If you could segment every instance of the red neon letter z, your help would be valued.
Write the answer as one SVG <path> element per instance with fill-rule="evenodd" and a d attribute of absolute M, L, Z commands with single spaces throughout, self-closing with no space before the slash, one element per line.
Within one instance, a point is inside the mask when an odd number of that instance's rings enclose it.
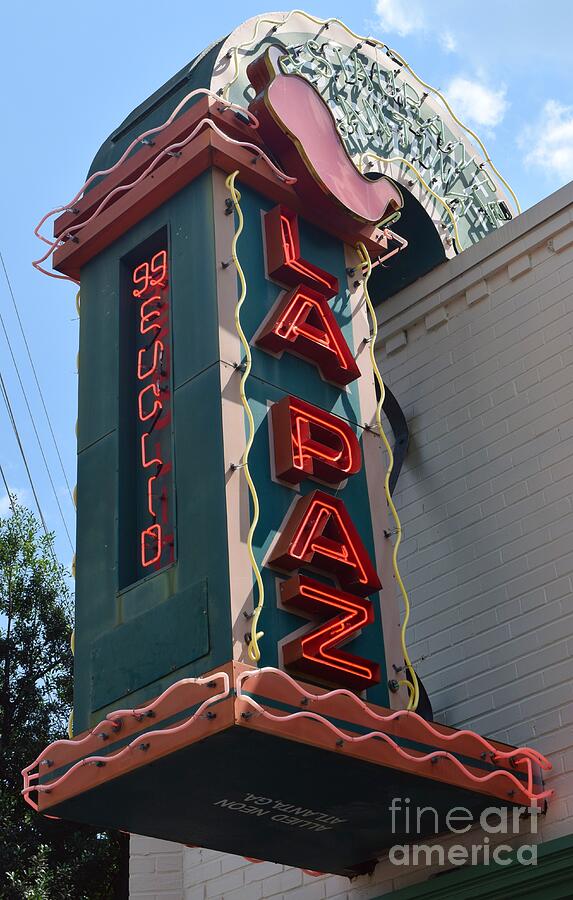
<path fill-rule="evenodd" d="M 340 649 L 340 644 L 346 642 L 360 630 L 374 621 L 373 607 L 368 599 L 354 596 L 305 576 L 296 575 L 279 585 L 283 606 L 323 619 L 332 613 L 336 614 L 308 633 L 283 645 L 283 655 L 285 667 L 295 672 L 312 676 L 330 683 L 341 684 L 350 688 L 362 690 L 380 681 L 380 668 L 378 664 Z"/>

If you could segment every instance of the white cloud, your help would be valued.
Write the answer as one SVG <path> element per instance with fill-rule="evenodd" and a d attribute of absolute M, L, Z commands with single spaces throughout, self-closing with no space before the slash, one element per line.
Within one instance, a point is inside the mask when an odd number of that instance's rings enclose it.
<path fill-rule="evenodd" d="M 439 37 L 441 45 L 446 52 L 451 53 L 455 52 L 457 48 L 457 42 L 452 32 L 446 30 L 445 32 L 440 32 Z"/>
<path fill-rule="evenodd" d="M 491 129 L 501 122 L 508 107 L 508 103 L 506 99 L 506 89 L 503 85 L 497 90 L 490 88 L 479 81 L 464 77 L 458 76 L 451 81 L 445 93 L 456 115 L 475 124 Z"/>
<path fill-rule="evenodd" d="M 442 21 L 437 26 L 435 17 L 427 18 L 424 7 L 428 7 L 427 0 L 410 0 L 407 6 L 399 0 L 375 0 L 375 10 L 377 17 L 376 26 L 381 30 L 383 37 L 387 33 L 393 33 L 403 37 L 419 32 L 423 32 L 426 38 L 430 37 L 437 40 L 445 52 L 450 53 L 455 52 L 457 48 L 457 41 L 452 31 L 448 29 L 444 30 Z"/>
<path fill-rule="evenodd" d="M 558 101 L 550 99 L 544 105 L 537 122 L 524 130 L 519 142 L 521 147 L 526 148 L 525 164 L 550 171 L 566 181 L 573 178 L 573 107 L 564 105 Z"/>
<path fill-rule="evenodd" d="M 377 24 L 383 32 L 393 32 L 402 37 L 406 36 L 425 27 L 425 19 L 422 10 L 415 0 L 411 0 L 407 6 L 398 0 L 376 0 L 375 9 L 378 20 Z"/>

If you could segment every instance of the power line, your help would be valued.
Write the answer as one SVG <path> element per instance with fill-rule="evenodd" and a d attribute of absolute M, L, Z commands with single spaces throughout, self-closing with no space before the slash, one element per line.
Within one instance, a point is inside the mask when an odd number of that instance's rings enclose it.
<path fill-rule="evenodd" d="M 0 474 L 6 491 L 8 502 L 13 514 L 16 514 L 16 508 L 13 496 L 10 491 L 3 467 L 0 462 Z"/>
<path fill-rule="evenodd" d="M 9 504 L 13 507 L 11 494 L 8 485 L 2 465 L 0 464 L 0 473 L 6 492 Z"/>
<path fill-rule="evenodd" d="M 2 394 L 20 451 L 37 508 L 46 537 L 48 537 L 48 531 L 31 474 L 26 455 L 20 437 L 3 377 L 0 371 L 0 390 Z"/>
<path fill-rule="evenodd" d="M 13 514 L 16 515 L 17 510 L 12 493 L 10 491 L 3 467 L 0 462 L 0 474 L 6 491 L 9 504 Z M 48 548 L 53 560 L 56 565 L 60 564 L 55 554 L 54 547 L 46 528 L 45 522 L 38 504 L 38 509 L 41 519 L 44 532 L 49 541 Z M 2 392 L 6 401 L 5 387 L 3 379 L 1 383 Z M 32 489 L 37 503 L 37 497 L 32 483 Z M 10 416 L 14 428 L 13 416 Z M 29 475 L 29 472 L 27 465 L 26 467 Z"/>
<path fill-rule="evenodd" d="M 63 512 L 50 470 L 35 422 L 34 418 L 12 346 L 1 312 L 0 313 L 0 322 L 9 350 L 12 361 L 30 418 L 32 425 L 48 477 L 64 527 L 72 552 L 74 551 L 74 547 Z M 9 404 L 8 396 L 3 379 L 2 380 L 3 391 L 5 395 L 5 401 Z M 10 415 L 13 422 L 13 426 L 15 429 L 15 420 L 10 406 Z M 20 442 L 19 435 L 17 440 Z"/>
<path fill-rule="evenodd" d="M 12 286 L 6 267 L 2 252 L 0 251 L 0 260 L 14 308 L 30 364 L 46 418 L 50 432 L 70 498 L 73 505 L 73 497 L 66 473 L 62 458 L 46 405 L 41 387 L 21 319 Z"/>

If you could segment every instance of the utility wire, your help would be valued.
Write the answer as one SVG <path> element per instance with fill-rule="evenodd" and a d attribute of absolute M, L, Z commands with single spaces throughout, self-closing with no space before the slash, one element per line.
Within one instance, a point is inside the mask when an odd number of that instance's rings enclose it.
<path fill-rule="evenodd" d="M 58 458 L 61 470 L 73 505 L 73 497 L 66 473 L 62 458 L 45 402 L 44 397 L 33 360 L 16 301 L 12 285 L 6 267 L 2 252 L 0 251 L 0 260 L 14 308 L 30 364 L 46 418 L 50 432 Z"/>
<path fill-rule="evenodd" d="M 49 534 L 39 501 L 26 456 L 19 433 L 3 377 L 0 371 L 0 388 L 8 413 L 23 461 L 34 498 L 46 537 L 48 537 Z"/>
<path fill-rule="evenodd" d="M 9 504 L 13 509 L 12 497 L 8 485 L 7 480 L 2 466 L 0 462 L 0 473 L 6 492 Z"/>
<path fill-rule="evenodd" d="M 64 527 L 71 550 L 74 551 L 74 547 L 63 512 L 50 470 L 35 422 L 34 418 L 12 346 L 1 312 L 0 313 L 0 322 L 9 350 L 12 361 L 30 418 L 32 425 L 48 477 Z M 8 396 L 4 382 L 2 379 L 3 391 L 5 395 L 5 400 L 9 403 Z M 10 406 L 10 414 L 13 424 L 15 428 L 15 421 Z M 19 435 L 18 440 L 20 444 Z"/>

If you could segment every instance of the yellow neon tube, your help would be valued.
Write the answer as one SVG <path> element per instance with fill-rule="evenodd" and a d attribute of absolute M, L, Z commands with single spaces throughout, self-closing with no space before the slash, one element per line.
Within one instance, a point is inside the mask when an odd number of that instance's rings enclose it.
<path fill-rule="evenodd" d="M 251 629 L 251 638 L 248 648 L 248 656 L 255 662 L 260 661 L 260 652 L 258 641 L 265 633 L 257 631 L 258 622 L 264 605 L 264 587 L 260 570 L 253 551 L 253 536 L 258 522 L 260 509 L 258 495 L 250 471 L 248 461 L 255 434 L 254 418 L 246 396 L 245 385 L 252 367 L 252 356 L 249 344 L 241 325 L 240 312 L 247 294 L 247 286 L 245 276 L 237 254 L 237 242 L 243 230 L 244 219 L 240 204 L 241 195 L 234 185 L 239 169 L 227 177 L 225 184 L 230 193 L 237 214 L 238 224 L 232 240 L 231 255 L 241 286 L 240 294 L 235 307 L 235 326 L 245 354 L 245 366 L 239 386 L 241 400 L 249 425 L 248 435 L 240 466 L 244 470 L 253 505 L 253 515 L 247 537 L 247 547 L 251 566 L 255 576 L 258 592 L 258 600 L 252 616 Z"/>
<path fill-rule="evenodd" d="M 388 463 L 384 483 L 385 496 L 396 525 L 396 540 L 393 547 L 392 560 L 393 571 L 401 592 L 404 604 L 405 612 L 400 634 L 402 651 L 406 668 L 411 680 L 403 679 L 397 683 L 408 688 L 409 693 L 408 710 L 416 710 L 419 700 L 419 683 L 407 650 L 405 635 L 410 615 L 410 604 L 407 592 L 400 574 L 397 560 L 398 552 L 402 537 L 402 528 L 398 514 L 390 493 L 389 483 L 394 463 L 393 451 L 384 431 L 381 416 L 381 412 L 385 394 L 385 386 L 375 356 L 375 346 L 378 330 L 376 315 L 369 293 L 368 284 L 372 268 L 370 257 L 363 242 L 359 242 L 355 247 L 360 259 L 363 276 L 363 289 L 369 315 L 372 334 L 369 343 L 370 359 L 374 376 L 380 389 L 380 397 L 376 409 L 376 419 L 378 430 L 388 456 Z"/>
<path fill-rule="evenodd" d="M 361 155 L 360 160 L 360 170 L 362 173 L 363 165 L 363 158 L 368 157 L 386 164 L 397 162 L 408 167 L 426 190 L 445 210 L 452 223 L 454 234 L 454 240 L 459 253 L 463 250 L 454 213 L 445 200 L 432 190 L 416 167 L 403 157 L 396 157 L 384 158 L 368 151 Z"/>

